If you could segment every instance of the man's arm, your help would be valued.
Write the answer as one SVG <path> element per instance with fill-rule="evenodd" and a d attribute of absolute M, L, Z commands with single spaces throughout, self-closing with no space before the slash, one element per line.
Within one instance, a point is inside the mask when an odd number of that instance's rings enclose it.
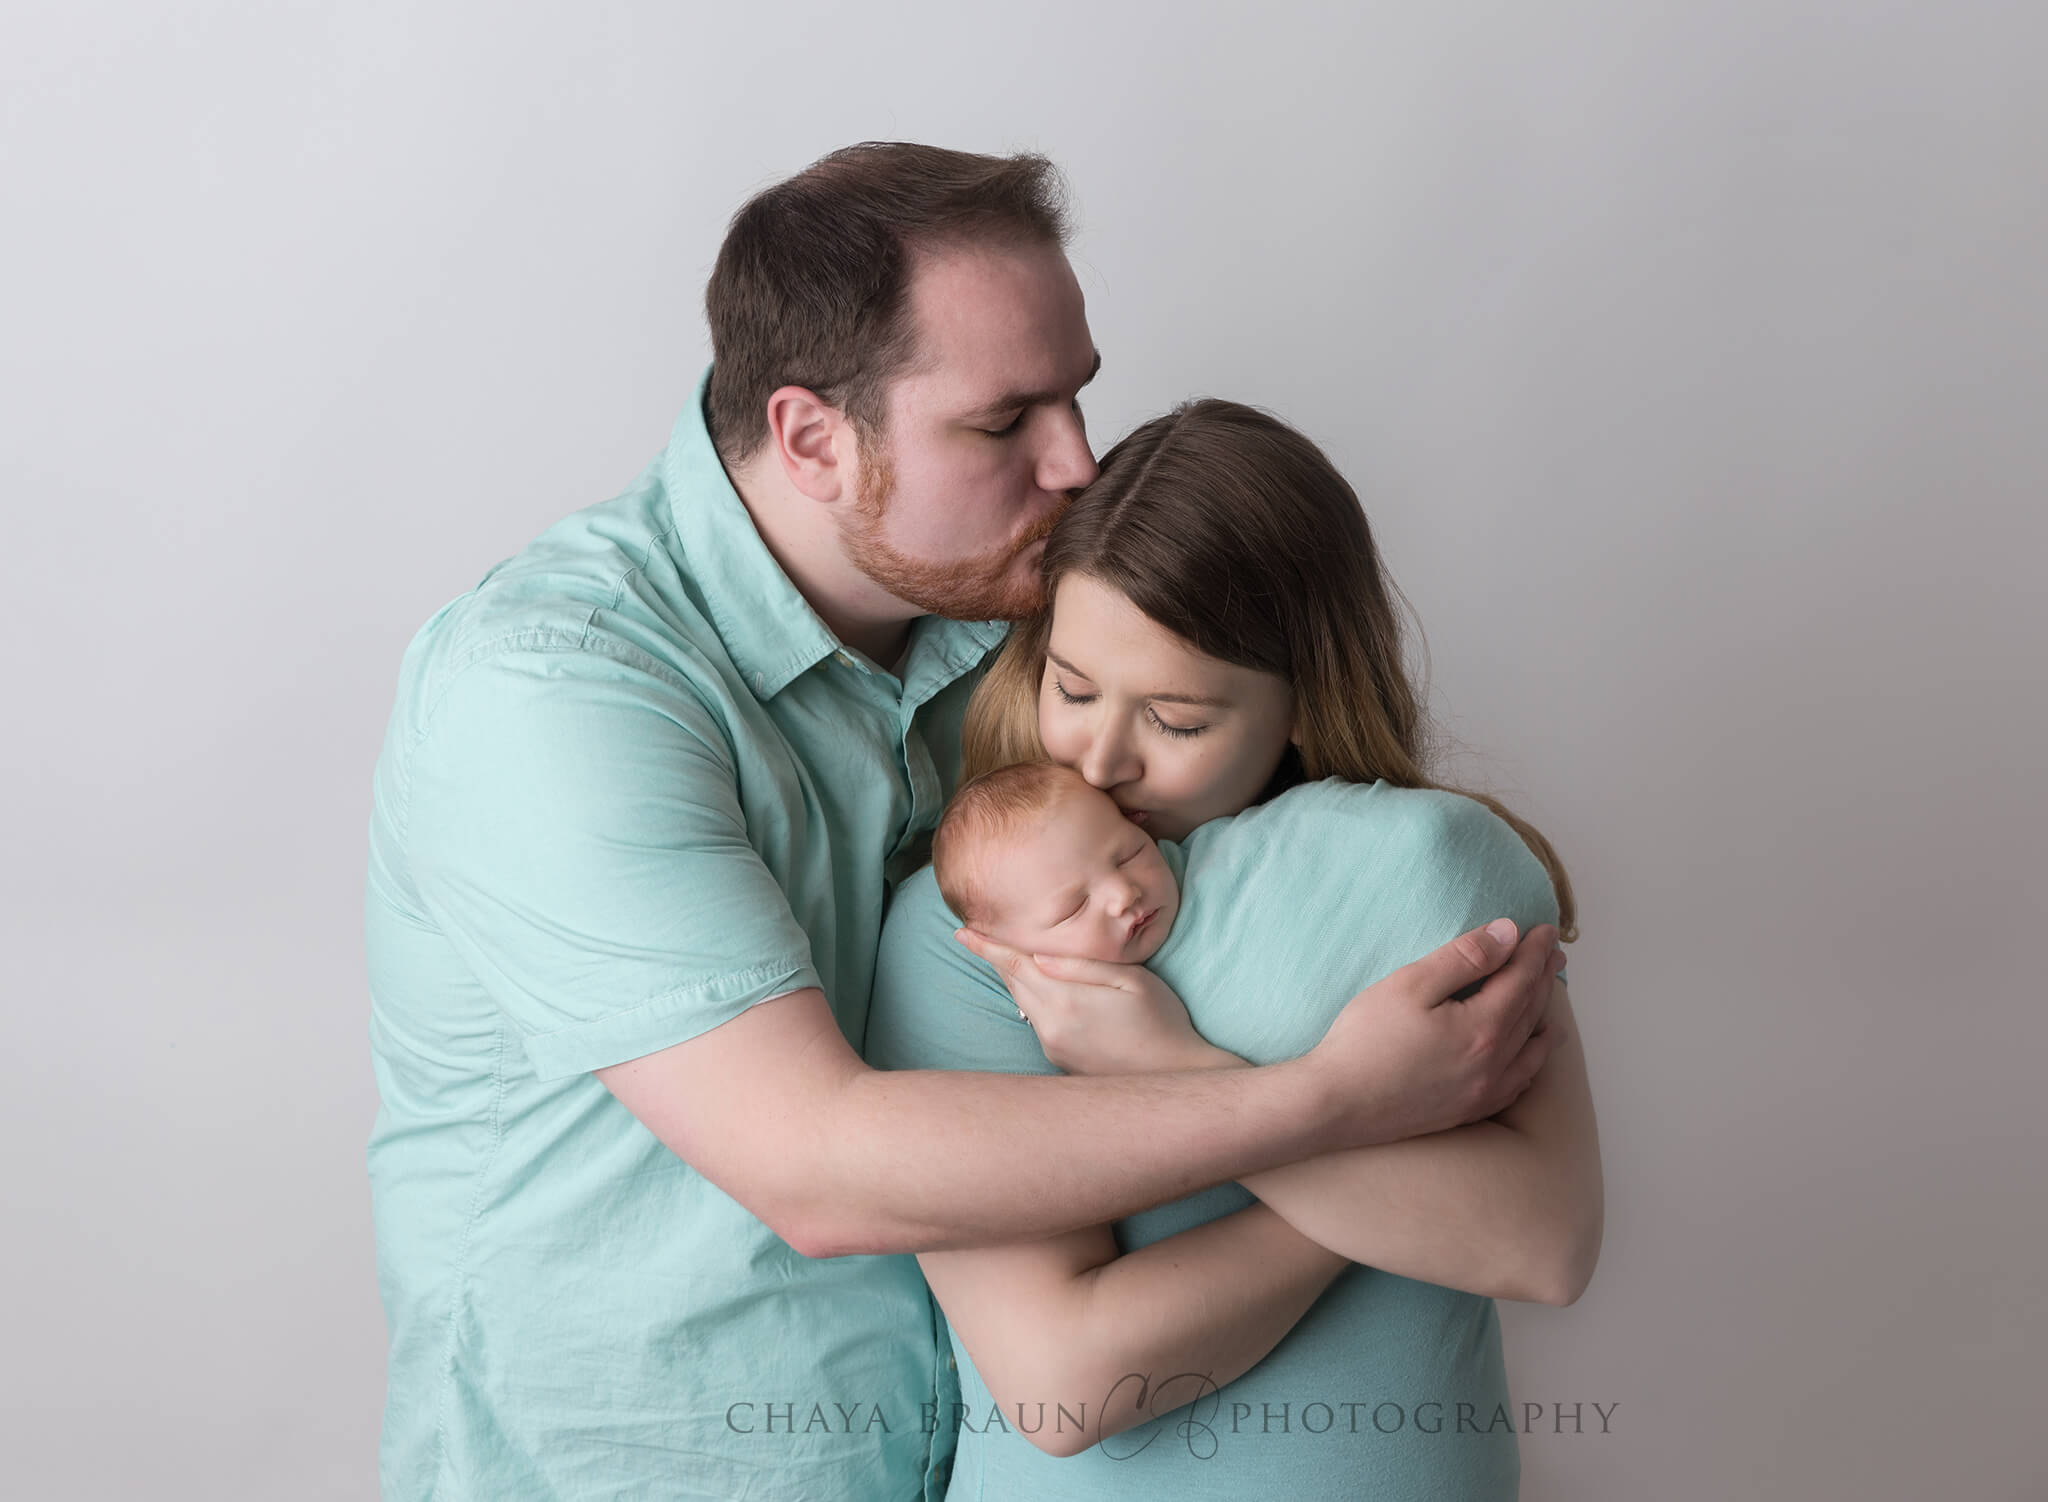
<path fill-rule="evenodd" d="M 689 1041 L 596 1072 L 600 1080 L 671 1149 L 753 1212 L 798 1250 L 812 1256 L 964 1248 L 1097 1226 L 1180 1195 L 1335 1149 L 1398 1139 L 1490 1116 L 1522 1094 L 1555 1041 L 1530 1029 L 1545 993 L 1548 945 L 1522 944 L 1504 966 L 1506 947 L 1483 933 L 1467 935 L 1355 997 L 1320 1046 L 1298 1060 L 1257 1068 L 1101 1078 L 1036 1077 L 949 1071 L 875 1072 L 854 1055 L 816 987 L 768 1001 Z M 1492 972 L 1484 987 L 1460 1007 L 1433 1004 Z"/>
<path fill-rule="evenodd" d="M 1315 1153 L 1431 1131 L 1492 1115 L 1522 1090 L 1549 1049 L 1531 1015 L 1543 996 L 1539 975 L 1516 963 L 1464 1008 L 1431 1005 L 1495 968 L 1497 952 L 1402 986 L 1339 1018 L 1323 1048 L 1273 1069 L 1123 1082 L 873 1073 L 854 1054 L 821 994 L 809 936 L 749 836 L 732 745 L 698 692 L 631 648 L 549 639 L 498 645 L 434 685 L 399 808 L 421 919 L 441 931 L 514 1028 L 539 1079 L 594 1071 L 668 1145 L 802 1251 L 916 1251 L 1065 1231 Z"/>

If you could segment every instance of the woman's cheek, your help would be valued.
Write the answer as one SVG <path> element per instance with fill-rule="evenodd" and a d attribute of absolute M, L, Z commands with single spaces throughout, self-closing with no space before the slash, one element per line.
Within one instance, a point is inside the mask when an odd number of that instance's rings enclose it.
<path fill-rule="evenodd" d="M 1041 695 L 1039 707 L 1039 738 L 1047 753 L 1056 762 L 1070 766 L 1073 761 L 1071 735 L 1057 704 L 1049 695 Z"/>

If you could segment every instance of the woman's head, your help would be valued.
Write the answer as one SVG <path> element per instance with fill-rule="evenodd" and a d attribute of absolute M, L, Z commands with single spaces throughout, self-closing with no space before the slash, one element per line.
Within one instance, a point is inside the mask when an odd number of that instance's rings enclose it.
<path fill-rule="evenodd" d="M 1239 403 L 1204 399 L 1135 429 L 1103 458 L 1100 477 L 1074 501 L 1047 543 L 1043 566 L 1048 612 L 1019 625 L 991 677 L 986 728 L 1013 742 L 992 750 L 991 765 L 1040 751 L 1079 769 L 1168 838 L 1299 782 L 1421 759 L 1419 703 L 1402 666 L 1400 621 L 1356 493 L 1312 442 L 1277 419 Z M 1159 701 L 1175 692 L 1227 700 L 1222 711 Z M 1036 716 L 1024 713 L 1017 687 L 1028 678 Z M 1087 707 L 1068 700 L 1099 688 Z"/>
<path fill-rule="evenodd" d="M 1163 838 L 1180 838 L 1200 823 L 1276 795 L 1296 782 L 1329 777 L 1431 787 L 1423 703 L 1407 672 L 1396 602 L 1356 494 L 1313 442 L 1273 417 L 1241 404 L 1211 399 L 1189 403 L 1138 428 L 1103 457 L 1099 478 L 1076 498 L 1048 540 L 1043 563 L 1048 611 L 1017 626 L 968 710 L 966 772 L 1044 756 L 1075 768 Z M 1484 799 L 1510 820 L 1552 871 L 1569 926 L 1570 888 L 1542 836 Z"/>

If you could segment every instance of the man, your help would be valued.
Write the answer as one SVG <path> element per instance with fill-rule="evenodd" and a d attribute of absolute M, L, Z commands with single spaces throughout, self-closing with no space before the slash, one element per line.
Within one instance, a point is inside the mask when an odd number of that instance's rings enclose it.
<path fill-rule="evenodd" d="M 375 788 L 368 899 L 373 1051 L 382 1103 L 369 1154 L 391 1357 L 381 1470 L 387 1497 L 919 1497 L 940 1487 L 950 1445 L 944 1348 L 914 1262 L 892 1253 L 1056 1234 L 1272 1165 L 1490 1116 L 1524 1088 L 1550 1046 L 1538 1025 L 1548 943 L 1527 944 L 1469 1008 L 1429 1008 L 1501 964 L 1476 936 L 1365 994 L 1305 1059 L 1265 1069 L 1091 1080 L 869 1071 L 857 1057 L 887 887 L 913 867 L 958 772 L 960 712 L 1004 621 L 1038 608 L 1037 545 L 1094 468 L 1077 401 L 1098 362 L 1068 261 L 1056 175 L 1045 161 L 871 144 L 837 153 L 743 206 L 723 245 L 707 296 L 715 363 L 663 454 L 624 495 L 566 519 L 430 621 L 408 651 Z M 1241 1296 L 1295 1307 L 1317 1272 L 1275 1251 Z"/>

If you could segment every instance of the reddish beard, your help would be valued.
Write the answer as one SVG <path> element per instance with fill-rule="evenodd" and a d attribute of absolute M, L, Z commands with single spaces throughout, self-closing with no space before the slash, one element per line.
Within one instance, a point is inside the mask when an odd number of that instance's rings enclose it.
<path fill-rule="evenodd" d="M 881 524 L 895 489 L 894 473 L 886 449 L 870 449 L 864 436 L 856 435 L 862 466 L 851 519 L 842 534 L 847 558 L 860 572 L 893 596 L 932 614 L 963 620 L 1019 620 L 1040 611 L 1044 601 L 1042 583 L 1035 570 L 1020 577 L 1016 567 L 1018 557 L 1051 533 L 1065 507 L 1041 519 L 1017 539 L 966 558 L 939 563 L 902 552 L 881 537 Z"/>

